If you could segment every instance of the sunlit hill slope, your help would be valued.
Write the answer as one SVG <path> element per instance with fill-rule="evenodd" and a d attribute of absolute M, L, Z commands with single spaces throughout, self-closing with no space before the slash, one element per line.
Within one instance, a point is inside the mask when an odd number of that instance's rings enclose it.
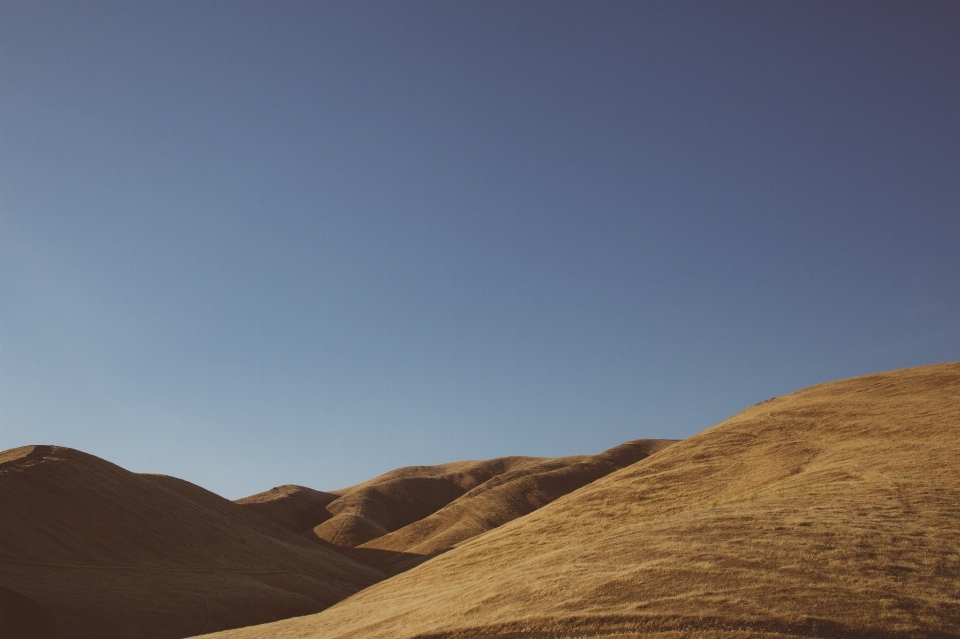
<path fill-rule="evenodd" d="M 758 404 L 714 427 L 558 499 L 536 511 L 476 537 L 419 566 L 368 588 L 320 614 L 222 633 L 221 638 L 421 638 L 444 639 L 494 637 L 960 637 L 960 363 L 895 371 L 819 385 Z"/>

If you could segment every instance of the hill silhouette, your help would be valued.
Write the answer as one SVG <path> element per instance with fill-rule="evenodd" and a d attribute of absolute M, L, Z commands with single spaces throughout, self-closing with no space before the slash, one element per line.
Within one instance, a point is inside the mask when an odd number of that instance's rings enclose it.
<path fill-rule="evenodd" d="M 758 404 L 705 431 L 556 500 L 542 508 L 467 541 L 439 557 L 371 587 L 319 614 L 221 633 L 220 639 L 246 639 L 255 637 L 344 639 L 361 637 L 454 639 L 506 637 L 731 638 L 814 637 L 960 637 L 960 366 L 954 363 L 889 372 L 819 385 Z"/>
<path fill-rule="evenodd" d="M 167 476 L 135 474 L 89 454 L 57 446 L 29 446 L 0 452 L 0 625 L 8 637 L 50 636 L 55 622 L 57 639 L 174 638 L 316 612 L 383 578 L 384 574 L 294 534 L 237 505 L 188 482 Z"/>

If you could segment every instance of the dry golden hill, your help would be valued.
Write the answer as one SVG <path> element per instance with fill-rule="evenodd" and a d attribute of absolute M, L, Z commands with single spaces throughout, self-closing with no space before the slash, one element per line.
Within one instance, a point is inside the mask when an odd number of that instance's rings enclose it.
<path fill-rule="evenodd" d="M 673 444 L 674 440 L 635 440 L 596 455 L 532 461 L 501 473 L 475 487 L 431 515 L 359 546 L 347 554 L 393 573 L 408 568 L 430 556 L 448 550 L 457 544 L 529 513 L 616 470 L 625 467 Z"/>
<path fill-rule="evenodd" d="M 463 461 L 431 466 L 413 466 L 394 470 L 352 487 L 328 493 L 297 486 L 282 486 L 236 501 L 241 505 L 293 531 L 345 552 L 350 556 L 376 567 L 396 572 L 410 567 L 465 540 L 532 511 L 611 472 L 640 460 L 670 444 L 673 440 L 639 440 L 626 443 L 597 455 L 583 455 L 558 458 L 510 457 L 481 461 Z"/>
<path fill-rule="evenodd" d="M 959 637 L 960 625 L 960 363 L 890 372 L 820 385 L 764 402 L 638 463 L 607 476 L 532 513 L 478 537 L 418 567 L 369 588 L 321 614 L 222 633 L 219 638 L 321 638 L 664 637 L 768 638 L 775 637 Z"/>
<path fill-rule="evenodd" d="M 331 492 L 322 492 L 299 486 L 283 486 L 237 500 L 238 504 L 272 520 L 276 523 L 311 539 L 325 541 L 345 549 L 398 529 L 431 514 L 483 482 L 512 469 L 522 468 L 546 461 L 539 458 L 510 457 L 490 460 L 455 462 L 431 466 L 413 466 L 396 469 L 354 486 Z"/>
<path fill-rule="evenodd" d="M 281 528 L 235 504 L 190 483 L 167 476 L 135 474 L 96 457 L 64 447 L 30 446 L 0 452 L 0 620 L 6 633 L 16 623 L 39 636 L 50 636 L 49 612 L 55 617 L 59 639 L 174 638 L 316 612 L 383 578 L 381 573 Z"/>

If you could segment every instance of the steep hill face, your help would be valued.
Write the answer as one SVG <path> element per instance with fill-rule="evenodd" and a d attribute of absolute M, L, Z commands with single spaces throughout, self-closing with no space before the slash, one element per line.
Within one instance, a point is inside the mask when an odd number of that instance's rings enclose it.
<path fill-rule="evenodd" d="M 718 425 L 470 541 L 418 567 L 369 588 L 321 614 L 223 633 L 222 637 L 320 638 L 639 637 L 881 637 L 960 637 L 960 393 L 960 363 L 889 372 L 820 385 L 759 404 Z"/>
<path fill-rule="evenodd" d="M 4 625 L 10 618 L 40 628 L 52 612 L 60 639 L 172 638 L 317 612 L 383 578 L 382 573 L 308 541 L 231 502 L 183 480 L 165 476 L 135 474 L 93 456 L 74 450 L 52 446 L 28 446 L 0 453 L 0 582 Z M 37 604 L 33 607 L 18 604 L 19 597 Z"/>

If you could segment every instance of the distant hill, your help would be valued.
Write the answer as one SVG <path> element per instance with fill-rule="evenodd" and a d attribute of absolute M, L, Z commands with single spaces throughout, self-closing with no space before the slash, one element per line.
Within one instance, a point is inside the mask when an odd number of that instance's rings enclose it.
<path fill-rule="evenodd" d="M 465 540 L 531 512 L 560 497 L 618 469 L 639 461 L 671 444 L 673 440 L 639 440 L 623 444 L 601 454 L 551 458 L 515 457 L 400 468 L 352 487 L 328 493 L 297 486 L 283 486 L 236 501 L 241 505 L 291 530 L 378 568 L 394 573 L 407 569 Z"/>
<path fill-rule="evenodd" d="M 525 463 L 512 465 L 510 469 L 478 485 L 430 515 L 395 531 L 362 544 L 348 554 L 393 573 L 417 564 L 417 557 L 428 557 L 447 550 L 464 541 L 529 513 L 614 471 L 646 458 L 672 444 L 674 440 L 637 440 L 626 443 L 600 454 L 556 459 L 529 460 Z"/>
<path fill-rule="evenodd" d="M 517 457 L 398 469 L 334 494 L 296 486 L 282 486 L 233 503 L 188 482 L 163 475 L 136 474 L 80 451 L 54 446 L 29 446 L 0 452 L 0 639 L 173 638 L 315 613 L 386 577 L 375 565 L 396 572 L 415 565 L 456 543 L 535 509 L 559 496 L 670 443 L 664 442 L 629 443 L 600 455 L 549 459 Z M 360 542 L 397 532 L 382 548 L 352 548 Z M 407 524 L 425 522 L 429 525 L 407 531 Z"/>
<path fill-rule="evenodd" d="M 426 638 L 437 639 L 603 637 L 711 638 L 840 637 L 861 638 L 960 637 L 960 364 L 952 363 L 878 374 L 819 385 L 758 404 L 716 426 L 463 543 L 441 556 L 371 587 L 320 614 L 222 633 L 219 638 Z"/>
<path fill-rule="evenodd" d="M 320 491 L 301 486 L 291 485 L 283 485 L 261 493 L 237 500 L 236 503 L 251 511 L 269 519 L 278 525 L 297 534 L 301 534 L 312 529 L 332 516 L 327 510 L 327 506 L 333 501 L 339 498 L 339 495 Z"/>
<path fill-rule="evenodd" d="M 65 639 L 175 638 L 320 611 L 384 577 L 382 573 L 292 533 L 235 504 L 186 481 L 160 475 L 135 474 L 96 457 L 75 450 L 53 446 L 30 446 L 0 452 L 0 638 L 21 639 L 32 636 Z"/>

